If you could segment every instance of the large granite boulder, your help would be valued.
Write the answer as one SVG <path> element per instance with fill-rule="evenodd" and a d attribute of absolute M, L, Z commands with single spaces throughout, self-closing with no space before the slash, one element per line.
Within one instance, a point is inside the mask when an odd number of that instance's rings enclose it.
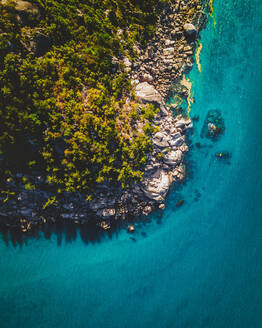
<path fill-rule="evenodd" d="M 174 165 L 180 162 L 181 162 L 182 156 L 182 151 L 180 150 L 176 150 L 178 151 L 170 151 L 164 158 L 164 162 L 169 165 Z"/>
<path fill-rule="evenodd" d="M 158 202 L 162 202 L 167 194 L 170 186 L 172 182 L 172 178 L 168 173 L 161 169 L 158 169 L 155 174 L 151 176 L 143 182 L 143 191 L 145 195 L 145 196 Z"/>
<path fill-rule="evenodd" d="M 172 47 L 167 48 L 163 49 L 163 52 L 164 56 L 173 56 L 174 54 L 174 48 Z"/>
<path fill-rule="evenodd" d="M 34 4 L 30 2 L 21 0 L 16 0 L 15 3 L 15 9 L 18 11 L 30 13 L 38 15 L 39 14 L 39 10 L 37 6 Z"/>
<path fill-rule="evenodd" d="M 26 24 L 30 22 L 32 17 L 34 20 L 39 20 L 40 18 L 40 13 L 39 9 L 37 5 L 28 1 L 19 0 L 15 0 L 14 3 L 14 7 L 16 11 L 17 11 L 19 16 L 18 16 L 23 24 Z M 2 4 L 5 5 L 9 4 L 8 3 L 8 1 L 6 0 L 2 0 Z"/>
<path fill-rule="evenodd" d="M 128 57 L 125 57 L 123 60 L 124 69 L 126 73 L 129 73 L 130 72 L 132 68 L 132 64 L 129 59 Z"/>
<path fill-rule="evenodd" d="M 192 37 L 196 36 L 197 31 L 196 27 L 192 24 L 191 23 L 187 23 L 185 24 L 184 25 L 184 29 L 185 33 L 188 37 Z"/>
<path fill-rule="evenodd" d="M 143 82 L 136 85 L 135 89 L 137 97 L 141 99 L 142 101 L 147 102 L 151 102 L 156 103 L 160 105 L 164 104 L 163 98 L 162 97 L 158 91 L 151 85 L 147 82 Z"/>
<path fill-rule="evenodd" d="M 168 141 L 166 140 L 168 140 L 168 136 L 166 135 L 162 132 L 158 132 L 153 136 L 152 140 L 153 144 L 157 146 L 157 147 L 164 148 L 168 147 L 169 145 Z"/>

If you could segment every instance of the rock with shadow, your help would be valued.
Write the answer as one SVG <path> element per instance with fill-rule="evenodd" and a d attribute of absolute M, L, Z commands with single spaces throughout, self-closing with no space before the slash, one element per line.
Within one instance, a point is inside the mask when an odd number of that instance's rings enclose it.
<path fill-rule="evenodd" d="M 203 138 L 205 137 L 210 139 L 213 141 L 215 141 L 224 133 L 225 129 L 225 125 L 224 120 L 219 110 L 209 110 L 206 117 L 201 133 L 201 137 Z"/>

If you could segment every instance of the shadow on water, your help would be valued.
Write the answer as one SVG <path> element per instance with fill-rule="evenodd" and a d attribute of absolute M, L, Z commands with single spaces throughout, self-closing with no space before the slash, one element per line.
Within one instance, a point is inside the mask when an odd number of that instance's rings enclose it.
<path fill-rule="evenodd" d="M 94 224 L 88 223 L 80 224 L 76 224 L 67 220 L 57 219 L 55 223 L 49 222 L 43 225 L 34 227 L 31 230 L 24 233 L 18 228 L 13 228 L 11 229 L 4 226 L 0 226 L 0 234 L 3 240 L 7 246 L 20 247 L 27 244 L 30 239 L 39 239 L 44 237 L 46 240 L 50 240 L 54 236 L 56 236 L 57 246 L 61 246 L 63 242 L 69 243 L 73 242 L 80 236 L 82 240 L 85 244 L 90 244 L 99 243 L 106 239 L 111 239 L 113 235 L 117 235 L 122 227 L 119 223 L 112 226 L 111 230 L 105 231 L 99 227 Z"/>
<path fill-rule="evenodd" d="M 127 228 L 129 224 L 135 224 L 135 232 L 129 235 L 130 241 L 135 242 L 137 237 L 141 236 L 146 238 L 147 234 L 144 230 L 145 227 L 153 221 L 159 224 L 163 215 L 162 211 L 158 211 L 154 211 L 152 215 L 130 218 L 125 221 L 119 221 L 111 222 L 111 227 L 109 230 L 105 230 L 93 223 L 88 222 L 81 224 L 77 224 L 73 221 L 58 219 L 54 222 L 48 222 L 42 225 L 33 226 L 31 230 L 24 233 L 18 228 L 9 228 L 0 224 L 0 236 L 6 245 L 6 246 L 21 247 L 28 244 L 31 239 L 36 239 L 45 238 L 46 240 L 50 240 L 55 236 L 58 248 L 64 243 L 71 243 L 75 241 L 80 237 L 85 244 L 94 244 L 103 242 L 103 241 L 118 237 L 119 233 L 124 230 L 128 233 Z"/>
<path fill-rule="evenodd" d="M 20 247 L 27 244 L 29 240 L 33 238 L 37 239 L 44 238 L 49 241 L 55 235 L 58 247 L 64 243 L 71 243 L 80 237 L 85 244 L 93 244 L 117 237 L 120 231 L 127 228 L 130 223 L 135 224 L 136 232 L 134 235 L 130 235 L 129 239 L 133 242 L 137 241 L 138 234 L 146 239 L 147 235 L 144 228 L 153 222 L 158 225 L 162 224 L 162 219 L 164 212 L 161 210 L 156 210 L 147 216 L 135 217 L 125 221 L 111 222 L 111 229 L 106 231 L 92 223 L 77 224 L 73 221 L 58 219 L 54 222 L 47 222 L 46 224 L 38 226 L 33 226 L 31 230 L 24 233 L 18 228 L 9 228 L 0 225 L 0 235 L 7 246 Z M 179 183 L 174 184 L 171 188 L 167 200 L 169 209 L 171 209 L 172 213 L 182 210 L 184 205 L 193 200 L 197 202 L 201 197 L 201 192 L 197 189 L 192 190 L 192 199 L 184 198 L 184 187 L 193 180 L 197 170 L 197 164 L 194 153 L 199 152 L 206 156 L 213 152 L 214 143 L 202 138 L 200 143 L 194 143 L 195 126 L 199 130 L 199 121 L 195 119 L 194 127 L 188 134 L 187 139 L 189 147 L 189 151 L 186 156 L 185 160 L 186 170 L 186 177 Z M 217 159 L 214 152 L 213 161 L 220 161 L 224 163 L 230 164 L 230 158 Z"/>

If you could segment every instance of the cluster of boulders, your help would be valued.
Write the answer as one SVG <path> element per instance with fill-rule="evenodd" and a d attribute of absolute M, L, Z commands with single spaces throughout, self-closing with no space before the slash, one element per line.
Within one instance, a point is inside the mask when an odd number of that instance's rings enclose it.
<path fill-rule="evenodd" d="M 144 177 L 142 181 L 126 190 L 119 188 L 115 188 L 106 183 L 101 184 L 97 189 L 92 202 L 87 202 L 84 195 L 78 194 L 62 194 L 58 201 L 51 202 L 47 208 L 43 208 L 43 204 L 48 203 L 52 194 L 43 190 L 44 180 L 41 176 L 31 174 L 29 177 L 31 185 L 35 187 L 31 190 L 25 190 L 22 175 L 18 174 L 14 180 L 10 181 L 10 186 L 15 183 L 18 193 L 15 195 L 5 195 L 9 198 L 8 202 L 4 202 L 0 210 L 1 221 L 7 225 L 12 226 L 20 226 L 23 232 L 30 230 L 35 224 L 44 223 L 49 220 L 54 221 L 57 216 L 66 220 L 71 220 L 79 224 L 84 223 L 90 218 L 106 230 L 110 228 L 112 220 L 123 219 L 131 216 L 144 214 L 148 215 L 152 210 L 157 208 L 161 209 L 165 208 L 164 202 L 171 185 L 174 182 L 181 181 L 185 174 L 185 167 L 183 163 L 183 159 L 184 155 L 188 150 L 185 139 L 186 130 L 192 126 L 190 118 L 181 115 L 174 118 L 172 113 L 164 104 L 163 99 L 157 91 L 151 86 L 150 88 L 144 83 L 145 88 L 142 93 L 142 86 L 141 88 L 140 99 L 147 102 L 153 100 L 160 107 L 160 111 L 154 119 L 154 124 L 159 127 L 159 132 L 154 133 L 152 137 L 153 152 L 151 153 L 144 171 Z M 146 92 L 150 90 L 150 94 Z"/>
<path fill-rule="evenodd" d="M 199 31 L 202 28 L 206 18 L 203 9 L 203 4 L 201 0 L 191 1 L 193 0 L 182 0 L 167 5 L 163 14 L 160 16 L 155 35 L 153 39 L 149 41 L 146 47 L 142 47 L 136 46 L 136 50 L 139 54 L 139 60 L 132 65 L 129 60 L 125 59 L 124 64 L 132 79 L 137 82 L 147 82 L 152 84 L 164 98 L 169 94 L 171 81 L 177 81 L 181 78 L 183 73 L 187 72 L 193 67 L 192 58 L 196 43 L 196 39 Z"/>
<path fill-rule="evenodd" d="M 106 230 L 110 227 L 110 222 L 114 219 L 124 219 L 129 216 L 140 215 L 147 215 L 155 208 L 165 209 L 165 199 L 172 183 L 177 182 L 182 180 L 185 174 L 185 166 L 183 163 L 183 158 L 188 149 L 185 139 L 187 129 L 192 127 L 192 123 L 190 118 L 183 115 L 174 117 L 172 112 L 169 108 L 165 106 L 164 99 L 154 87 L 147 82 L 142 82 L 135 87 L 136 93 L 141 102 L 152 102 L 161 109 L 154 120 L 154 125 L 158 127 L 158 131 L 152 135 L 152 142 L 153 150 L 144 169 L 144 175 L 143 180 L 127 190 L 104 190 L 104 192 L 98 193 L 98 197 L 93 200 L 89 205 L 96 217 L 100 218 L 99 225 Z"/>

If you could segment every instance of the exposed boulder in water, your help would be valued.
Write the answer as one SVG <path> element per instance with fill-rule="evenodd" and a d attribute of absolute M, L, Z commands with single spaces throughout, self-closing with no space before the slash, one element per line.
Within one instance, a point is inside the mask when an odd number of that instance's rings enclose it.
<path fill-rule="evenodd" d="M 133 233 L 135 230 L 135 228 L 133 224 L 130 224 L 128 227 L 128 231 L 129 233 Z"/>

